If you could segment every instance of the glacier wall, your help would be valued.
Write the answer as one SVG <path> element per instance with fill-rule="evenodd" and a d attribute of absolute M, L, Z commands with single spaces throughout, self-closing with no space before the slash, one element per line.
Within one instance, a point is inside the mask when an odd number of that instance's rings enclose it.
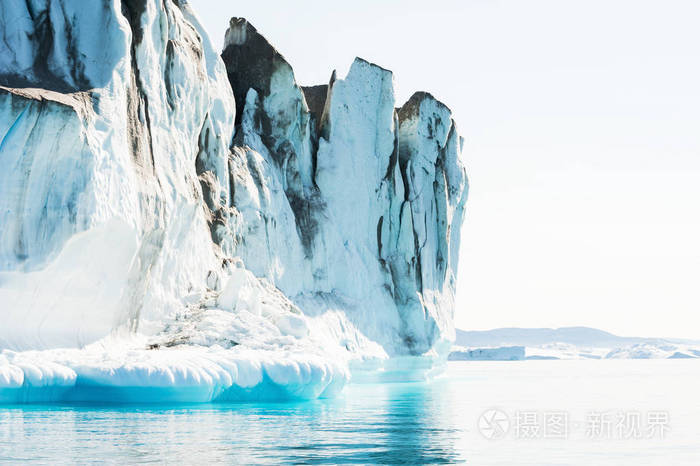
<path fill-rule="evenodd" d="M 232 17 L 221 56 L 217 53 L 190 6 L 183 0 L 14 0 L 0 3 L 0 161 L 5 168 L 0 177 L 0 401 L 83 399 L 206 401 L 216 399 L 332 396 L 355 373 L 399 374 L 399 365 L 423 375 L 444 358 L 454 337 L 453 314 L 460 231 L 467 194 L 467 180 L 460 159 L 462 142 L 448 108 L 427 93 L 416 93 L 401 108 L 396 108 L 392 72 L 357 58 L 344 79 L 332 76 L 328 85 L 300 87 L 288 62 L 246 19 Z"/>
<path fill-rule="evenodd" d="M 323 297 L 321 308 L 330 302 L 342 308 L 353 324 L 374 341 L 381 342 L 390 355 L 423 354 L 443 339 L 452 339 L 452 311 L 459 242 L 459 234 L 466 198 L 466 178 L 459 160 L 461 144 L 450 110 L 427 93 L 417 93 L 396 112 L 392 72 L 357 58 L 344 80 L 332 77 L 329 85 L 303 89 L 296 84 L 291 66 L 244 18 L 231 19 L 222 56 L 236 98 L 238 129 L 234 145 L 247 147 L 261 155 L 273 177 L 280 180 L 282 203 L 289 206 L 279 222 L 276 208 L 259 210 L 267 225 L 248 232 L 246 237 L 264 236 L 250 248 L 244 243 L 236 249 L 249 267 L 259 276 L 265 276 L 285 293 L 314 308 L 307 295 Z M 280 257 L 280 242 L 286 242 L 285 255 Z M 265 258 L 259 257 L 260 244 L 264 244 Z"/>

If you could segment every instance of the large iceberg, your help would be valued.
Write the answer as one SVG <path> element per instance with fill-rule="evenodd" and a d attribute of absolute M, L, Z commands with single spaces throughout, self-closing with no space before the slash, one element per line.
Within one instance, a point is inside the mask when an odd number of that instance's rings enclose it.
<path fill-rule="evenodd" d="M 244 18 L 232 18 L 219 56 L 186 0 L 13 0 L 0 2 L 0 164 L 0 402 L 63 401 L 196 401 L 332 397 L 352 377 L 424 377 L 445 360 L 454 337 L 453 312 L 460 232 L 467 194 L 467 179 L 460 161 L 462 142 L 448 108 L 429 94 L 418 92 L 396 109 L 392 72 L 358 58 L 342 80 L 333 74 L 327 85 L 300 87 L 289 64 Z"/>

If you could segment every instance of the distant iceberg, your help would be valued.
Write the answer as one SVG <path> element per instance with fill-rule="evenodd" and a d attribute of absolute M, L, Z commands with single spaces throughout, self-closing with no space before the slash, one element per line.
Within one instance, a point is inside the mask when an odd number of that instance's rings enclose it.
<path fill-rule="evenodd" d="M 485 331 L 467 331 L 457 330 L 457 344 L 450 353 L 449 360 L 527 360 L 560 359 L 684 359 L 700 357 L 700 343 L 688 340 L 652 338 L 621 337 L 600 330 L 584 327 L 570 327 L 557 329 L 504 328 Z"/>
<path fill-rule="evenodd" d="M 464 349 L 452 351 L 449 356 L 449 361 L 508 361 L 523 360 L 526 358 L 525 353 L 525 347 L 521 346 L 511 346 L 507 347 L 483 348 Z"/>

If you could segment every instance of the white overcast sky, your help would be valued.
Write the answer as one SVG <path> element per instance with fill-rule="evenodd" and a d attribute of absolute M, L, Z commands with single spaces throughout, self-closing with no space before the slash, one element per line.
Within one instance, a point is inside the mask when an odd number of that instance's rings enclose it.
<path fill-rule="evenodd" d="M 294 67 L 300 85 L 326 83 L 334 67 L 343 76 L 356 55 L 393 70 L 400 104 L 416 90 L 427 90 L 444 101 L 453 111 L 466 142 L 463 157 L 472 184 L 463 233 L 456 315 L 458 328 L 483 329 L 507 326 L 544 327 L 587 325 L 626 335 L 700 338 L 700 25 L 700 1 L 691 0 L 366 0 L 345 1 L 191 0 L 216 46 L 220 48 L 229 16 L 245 16 L 275 45 Z"/>

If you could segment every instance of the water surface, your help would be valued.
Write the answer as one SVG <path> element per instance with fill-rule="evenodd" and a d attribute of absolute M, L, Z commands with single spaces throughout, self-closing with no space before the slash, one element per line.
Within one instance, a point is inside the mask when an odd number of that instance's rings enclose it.
<path fill-rule="evenodd" d="M 46 405 L 0 406 L 0 460 L 14 463 L 32 461 L 51 464 L 101 462 L 124 464 L 141 463 L 295 463 L 318 464 L 359 463 L 450 463 L 524 465 L 574 464 L 647 465 L 699 465 L 700 457 L 700 360 L 653 361 L 562 361 L 452 362 L 444 376 L 427 383 L 350 385 L 338 399 L 303 402 L 187 405 Z M 610 432 L 596 430 L 593 421 L 602 412 L 613 417 L 625 415 L 642 420 L 640 436 L 627 437 L 621 429 L 612 422 Z M 566 436 L 545 435 L 544 417 L 555 414 L 567 416 Z M 663 434 L 644 430 L 649 415 L 666 415 Z M 482 419 L 495 411 L 506 417 L 499 421 L 504 432 L 495 432 Z"/>

